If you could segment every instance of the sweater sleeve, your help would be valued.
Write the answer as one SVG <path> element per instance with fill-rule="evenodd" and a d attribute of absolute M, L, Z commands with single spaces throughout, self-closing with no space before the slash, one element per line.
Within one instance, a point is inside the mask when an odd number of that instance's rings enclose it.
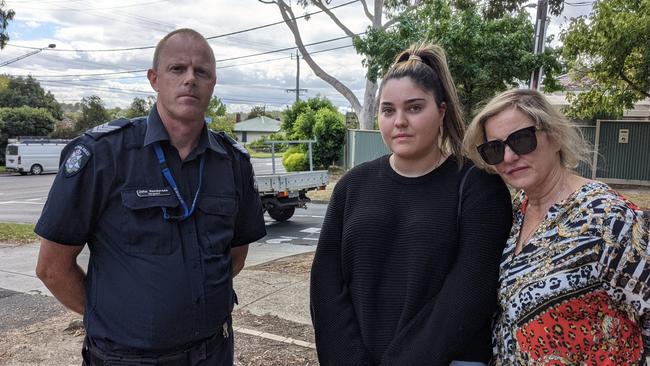
<path fill-rule="evenodd" d="M 323 223 L 311 273 L 311 283 L 310 294 L 312 322 L 314 326 L 318 358 L 321 365 L 371 365 L 370 356 L 364 347 L 359 326 L 351 300 L 348 287 L 342 272 L 341 243 L 346 193 L 344 176 L 336 185 Z"/>
<path fill-rule="evenodd" d="M 475 169 L 467 176 L 462 199 L 461 227 L 456 259 L 444 282 L 441 291 L 429 301 L 411 321 L 397 333 L 382 359 L 382 365 L 410 365 L 423 364 L 423 359 L 427 365 L 447 366 L 460 355 L 468 352 L 467 348 L 472 344 L 477 334 L 488 326 L 497 304 L 497 290 L 499 262 L 512 222 L 512 214 L 509 193 L 504 183 L 498 176 Z"/>

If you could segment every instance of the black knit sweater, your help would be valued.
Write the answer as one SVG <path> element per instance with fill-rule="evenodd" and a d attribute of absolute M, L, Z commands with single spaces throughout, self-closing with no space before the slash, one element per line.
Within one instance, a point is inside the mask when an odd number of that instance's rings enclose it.
<path fill-rule="evenodd" d="M 352 169 L 336 184 L 323 225 L 311 273 L 311 306 L 319 360 L 322 365 L 448 365 L 453 360 L 488 361 L 491 355 L 490 326 L 491 317 L 496 307 L 496 291 L 499 261 L 512 221 L 510 197 L 506 187 L 500 178 L 475 168 L 470 171 L 465 181 L 462 201 L 461 228 L 457 227 L 458 194 L 461 177 L 471 163 L 466 164 L 460 172 L 453 156 L 432 172 L 418 178 L 406 178 L 394 172 L 389 164 L 388 155 Z"/>

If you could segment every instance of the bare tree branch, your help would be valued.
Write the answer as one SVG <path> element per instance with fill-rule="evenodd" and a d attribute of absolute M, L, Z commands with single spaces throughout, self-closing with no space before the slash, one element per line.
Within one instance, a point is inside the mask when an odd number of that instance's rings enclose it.
<path fill-rule="evenodd" d="M 316 0 L 312 2 L 312 3 L 330 17 L 335 24 L 341 29 L 345 32 L 345 34 L 352 38 L 353 37 L 355 37 L 355 33 L 353 32 L 341 22 L 340 21 L 321 0 Z"/>
<path fill-rule="evenodd" d="M 366 0 L 359 0 L 363 6 L 364 12 L 366 16 L 371 22 L 374 17 L 373 14 L 371 14 L 368 8 L 368 6 Z"/>
<path fill-rule="evenodd" d="M 624 70 L 619 70 L 619 75 L 623 81 L 624 81 L 633 89 L 638 92 L 647 97 L 650 97 L 650 93 L 649 92 L 644 90 L 640 87 L 636 85 L 627 77 L 623 71 Z"/>

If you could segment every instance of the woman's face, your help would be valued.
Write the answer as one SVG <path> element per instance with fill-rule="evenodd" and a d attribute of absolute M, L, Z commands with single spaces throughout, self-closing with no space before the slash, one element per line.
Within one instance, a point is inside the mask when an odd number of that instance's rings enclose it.
<path fill-rule="evenodd" d="M 445 112 L 445 105 L 438 106 L 432 93 L 425 91 L 408 77 L 389 80 L 384 84 L 380 98 L 379 115 L 379 126 L 384 142 L 397 158 L 409 160 L 425 159 L 433 154 L 439 154 L 438 139 Z"/>
<path fill-rule="evenodd" d="M 538 189 L 554 170 L 561 168 L 559 148 L 548 136 L 546 132 L 538 130 L 535 134 L 537 141 L 537 147 L 529 153 L 520 155 L 514 152 L 510 146 L 506 145 L 503 161 L 493 166 L 507 184 L 517 189 L 522 189 L 526 191 Z M 501 112 L 486 120 L 484 127 L 486 141 L 498 140 L 505 141 L 510 134 L 521 129 L 535 125 L 534 121 L 526 114 L 515 108 L 511 108 Z"/>

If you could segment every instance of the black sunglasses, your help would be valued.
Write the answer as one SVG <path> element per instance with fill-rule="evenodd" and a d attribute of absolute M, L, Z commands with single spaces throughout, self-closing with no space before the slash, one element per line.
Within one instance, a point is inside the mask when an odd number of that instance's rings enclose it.
<path fill-rule="evenodd" d="M 483 160 L 490 165 L 495 165 L 500 163 L 504 160 L 505 146 L 508 145 L 516 154 L 521 155 L 527 154 L 535 150 L 537 146 L 536 130 L 538 129 L 534 126 L 530 126 L 513 132 L 503 141 L 497 140 L 488 141 L 478 146 L 477 149 Z"/>

